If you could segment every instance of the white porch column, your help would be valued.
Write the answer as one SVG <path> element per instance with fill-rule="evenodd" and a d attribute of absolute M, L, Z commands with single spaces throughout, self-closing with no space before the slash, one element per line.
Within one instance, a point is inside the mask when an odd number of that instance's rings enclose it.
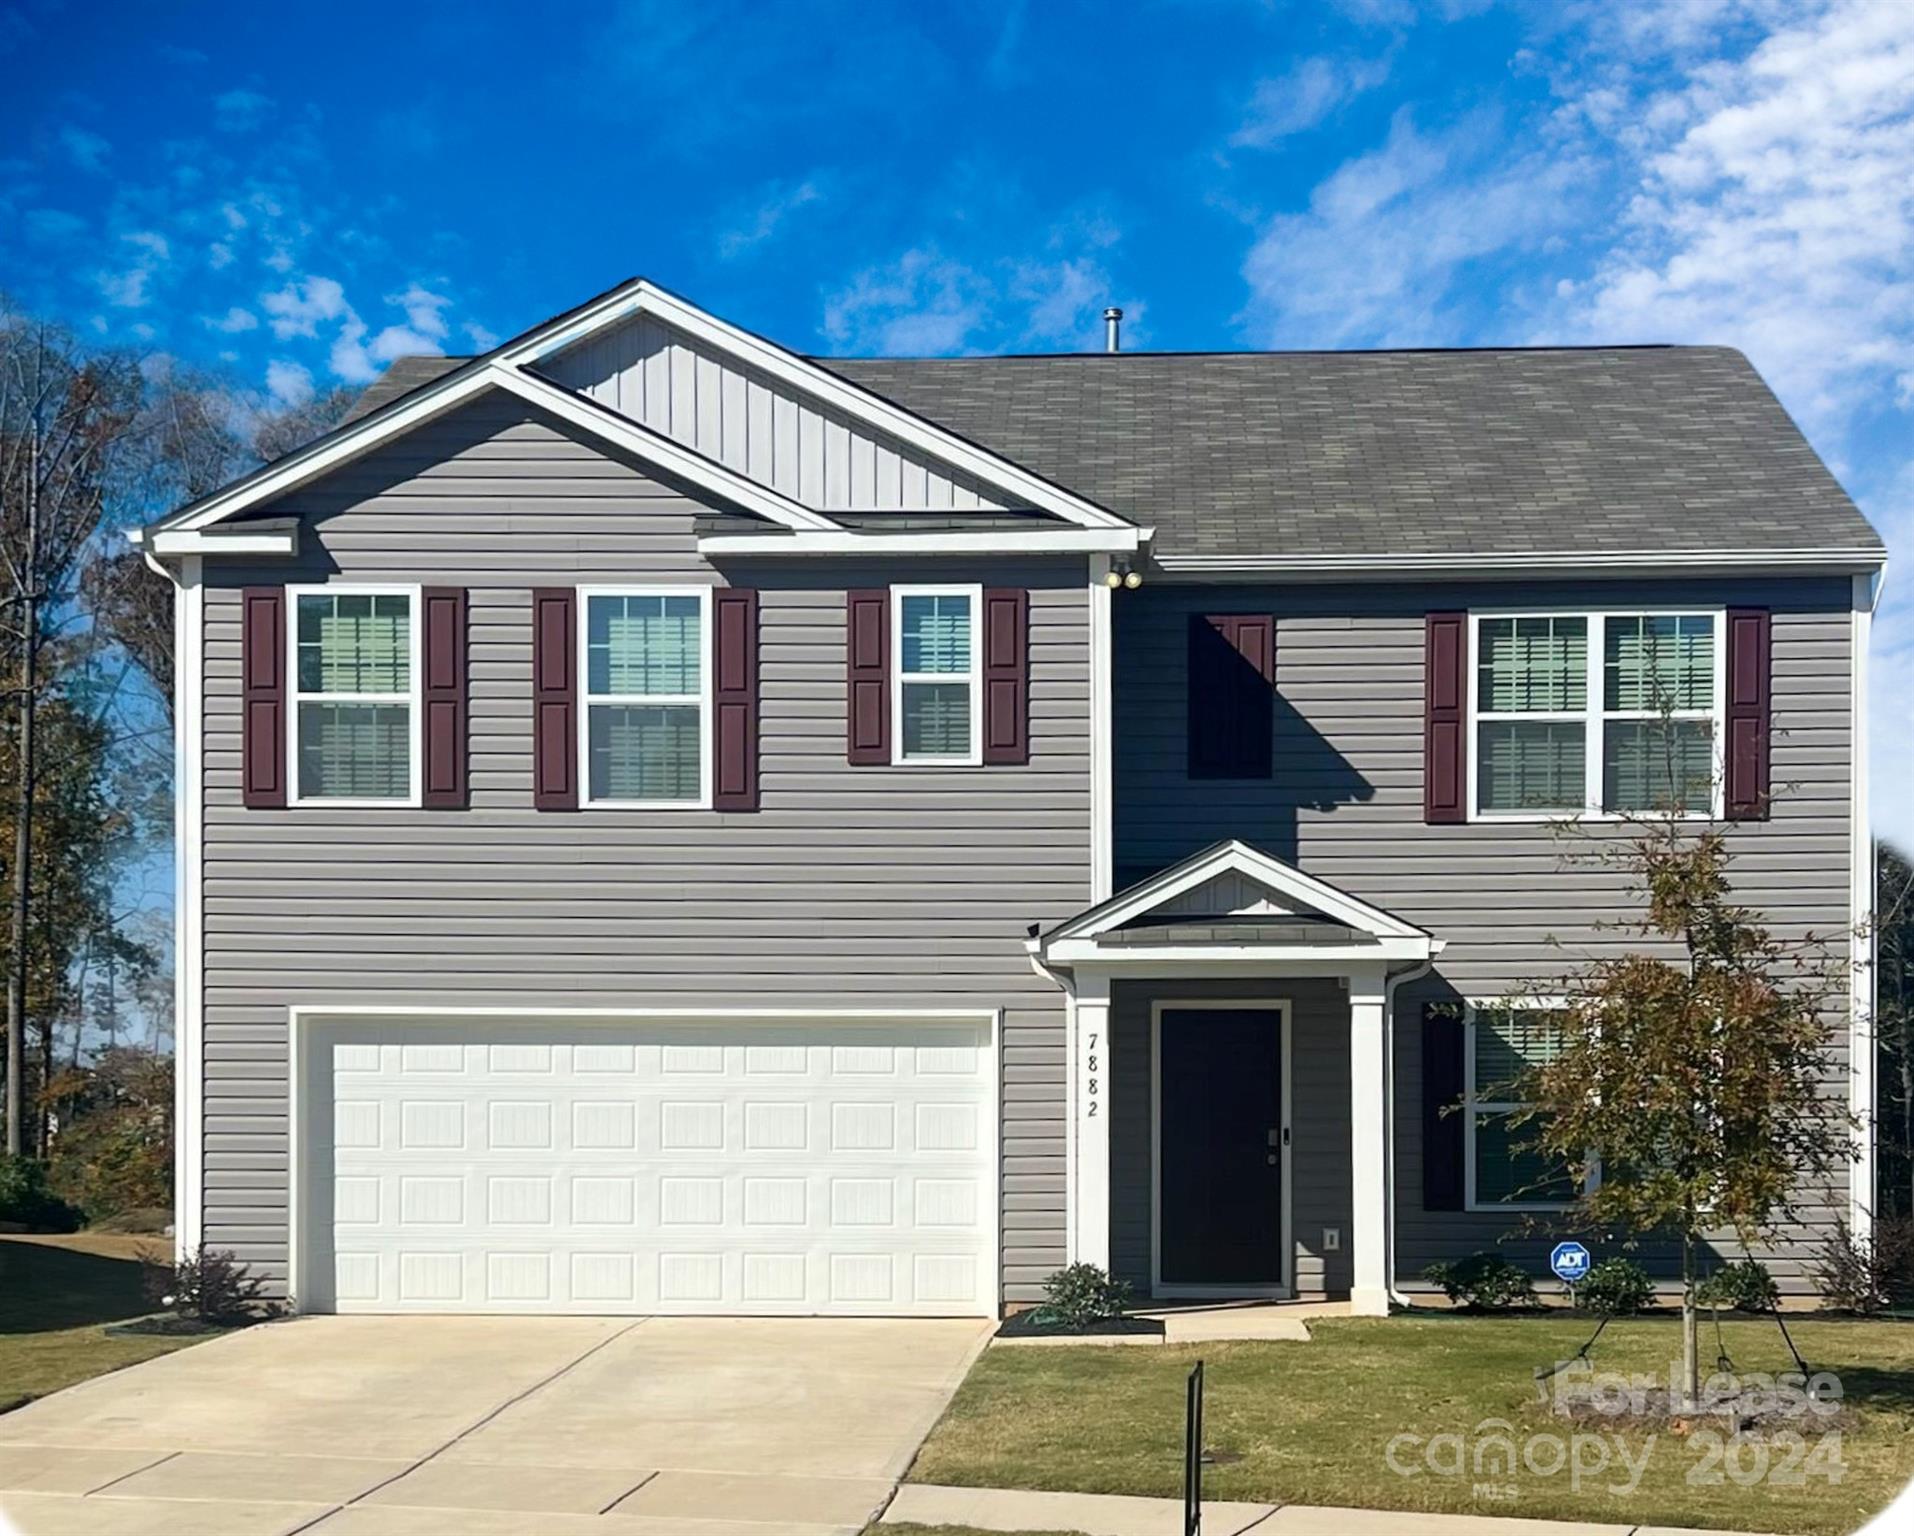
<path fill-rule="evenodd" d="M 1387 1316 L 1390 1260 L 1387 1252 L 1388 1212 L 1385 1031 L 1388 1026 L 1385 966 L 1354 967 L 1349 977 L 1351 1100 L 1351 1164 L 1353 1207 L 1351 1233 L 1352 1309 L 1356 1315 Z"/>
<path fill-rule="evenodd" d="M 1107 977 L 1078 974 L 1071 1016 L 1072 1082 L 1074 1167 L 1068 1205 L 1071 1216 L 1070 1258 L 1075 1262 L 1095 1264 L 1107 1270 L 1110 1264 L 1109 1014 L 1110 985 Z"/>

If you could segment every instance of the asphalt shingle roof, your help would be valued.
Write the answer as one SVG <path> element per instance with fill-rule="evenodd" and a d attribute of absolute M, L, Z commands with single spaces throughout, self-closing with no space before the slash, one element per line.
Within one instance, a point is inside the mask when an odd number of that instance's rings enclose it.
<path fill-rule="evenodd" d="M 1568 553 L 1818 549 L 1877 553 L 1883 544 L 1744 356 L 1719 346 L 1315 353 L 1106 354 L 948 359 L 815 359 L 825 368 L 1156 532 L 1159 555 Z M 359 414 L 441 374 L 457 359 L 399 359 L 359 403 Z"/>

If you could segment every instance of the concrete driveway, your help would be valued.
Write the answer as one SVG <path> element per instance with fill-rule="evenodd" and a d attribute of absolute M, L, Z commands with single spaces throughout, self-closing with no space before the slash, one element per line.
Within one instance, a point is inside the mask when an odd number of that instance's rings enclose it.
<path fill-rule="evenodd" d="M 497 1536 L 827 1536 L 855 1532 L 883 1505 L 989 1331 L 984 1321 L 309 1317 L 260 1326 L 76 1386 L 0 1418 L 0 1530 L 38 1536 Z"/>

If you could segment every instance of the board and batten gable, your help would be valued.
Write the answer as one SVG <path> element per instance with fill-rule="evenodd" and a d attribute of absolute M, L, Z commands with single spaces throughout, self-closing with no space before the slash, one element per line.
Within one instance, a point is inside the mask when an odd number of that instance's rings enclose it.
<path fill-rule="evenodd" d="M 541 366 L 552 379 L 807 506 L 834 511 L 966 511 L 1002 509 L 1006 502 L 991 488 L 833 410 L 651 315 L 641 315 L 578 343 Z"/>
<path fill-rule="evenodd" d="M 1447 941 L 1432 978 L 1399 991 L 1394 1039 L 1397 1278 L 1412 1282 L 1429 1263 L 1499 1246 L 1518 1222 L 1508 1214 L 1423 1210 L 1420 1009 L 1427 999 L 1503 996 L 1562 975 L 1580 959 L 1640 945 L 1622 924 L 1640 913 L 1624 874 L 1597 857 L 1623 833 L 1612 826 L 1569 832 L 1545 823 L 1424 824 L 1425 614 L 1481 608 L 1655 605 L 1758 606 L 1772 609 L 1772 816 L 1729 825 L 1734 892 L 1786 937 L 1819 936 L 1845 958 L 1852 920 L 1852 584 L 1846 576 L 1663 581 L 1181 585 L 1158 581 L 1114 596 L 1114 847 L 1119 887 L 1223 838 L 1240 838 Z M 1268 780 L 1191 781 L 1186 767 L 1186 658 L 1191 614 L 1271 613 L 1276 618 L 1273 768 Z M 1783 1284 L 1802 1289 L 1814 1246 L 1847 1208 L 1846 1181 L 1816 1197 L 1768 1257 Z M 1147 1000 L 1117 995 L 1116 1050 L 1140 1070 L 1135 1093 L 1147 1090 Z M 1147 1256 L 1148 1212 L 1112 1210 L 1112 1235 L 1133 1274 Z M 1341 1033 L 1336 1047 L 1346 1053 L 1347 1006 L 1297 1008 L 1295 1048 L 1299 1081 L 1313 1049 L 1302 1033 L 1318 1018 Z M 1148 1154 L 1123 1138 L 1148 1135 L 1148 1118 L 1113 1104 L 1113 1155 L 1121 1168 Z M 1304 1188 L 1312 1168 L 1331 1169 L 1298 1144 L 1296 1210 L 1335 1208 L 1336 1193 Z M 1846 1018 L 1840 1019 L 1828 1090 L 1846 1102 L 1848 1063 Z M 1325 1122 L 1323 1148 L 1347 1159 L 1346 1131 Z M 1334 1273 L 1335 1257 L 1313 1266 L 1297 1226 L 1300 1271 Z M 1547 1249 L 1539 1236 L 1504 1248 L 1534 1261 Z M 1151 984 L 1156 995 L 1173 995 L 1175 983 Z"/>
<path fill-rule="evenodd" d="M 694 523 L 710 509 L 535 408 L 496 393 L 431 422 L 259 510 L 303 520 L 296 559 L 204 561 L 202 790 L 204 1240 L 283 1282 L 288 1244 L 288 1010 L 296 1006 L 644 1007 L 1002 1009 L 1002 1270 L 1006 1300 L 1030 1300 L 1064 1259 L 1065 1009 L 1059 989 L 1033 974 L 1021 943 L 1028 924 L 1054 925 L 1091 898 L 1089 572 L 1082 556 L 852 562 L 736 560 L 714 570 L 697 552 Z M 413 583 L 469 589 L 469 809 L 244 808 L 240 798 L 240 610 L 244 586 L 330 581 Z M 760 591 L 760 811 L 533 810 L 532 588 L 627 582 L 750 586 Z M 915 580 L 1025 587 L 1029 593 L 1029 763 L 985 768 L 850 767 L 844 750 L 846 589 Z"/>

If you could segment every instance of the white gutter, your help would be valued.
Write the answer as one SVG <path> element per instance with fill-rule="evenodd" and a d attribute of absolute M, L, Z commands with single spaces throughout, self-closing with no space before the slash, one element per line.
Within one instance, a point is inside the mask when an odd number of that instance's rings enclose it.
<path fill-rule="evenodd" d="M 945 554 L 960 555 L 1133 553 L 1148 539 L 1152 530 L 1130 527 L 1119 529 L 1062 528 L 1025 531 L 1014 530 L 863 533 L 859 532 L 801 532 L 790 534 L 710 534 L 697 539 L 698 551 L 708 558 L 747 555 L 884 556 Z"/>
<path fill-rule="evenodd" d="M 1850 574 L 1877 570 L 1884 565 L 1886 556 L 1865 551 L 1810 549 L 1773 550 L 1645 551 L 1590 553 L 1460 553 L 1426 554 L 1405 551 L 1379 554 L 1155 555 L 1152 564 L 1163 576 L 1216 579 L 1268 576 L 1326 578 L 1381 573 L 1422 576 L 1440 574 L 1513 577 L 1537 574 L 1699 572 L 1787 574 L 1804 570 Z"/>

